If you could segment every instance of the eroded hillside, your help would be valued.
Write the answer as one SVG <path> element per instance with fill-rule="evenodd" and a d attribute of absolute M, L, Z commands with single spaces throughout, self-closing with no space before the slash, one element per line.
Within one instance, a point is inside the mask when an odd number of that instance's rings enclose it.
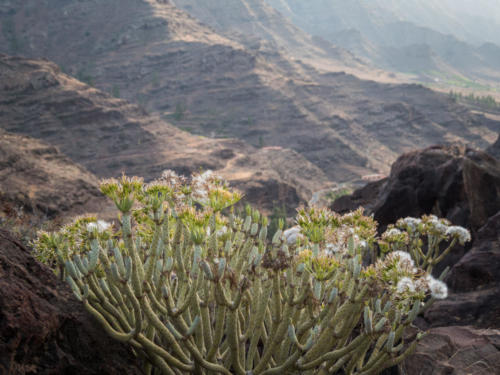
<path fill-rule="evenodd" d="M 416 85 L 383 84 L 359 79 L 349 74 L 321 70 L 289 56 L 285 50 L 278 50 L 265 42 L 248 45 L 218 33 L 177 8 L 171 2 L 147 0 L 134 1 L 128 0 L 100 2 L 55 0 L 50 2 L 12 0 L 1 8 L 2 20 L 10 20 L 18 45 L 19 53 L 30 56 L 46 56 L 60 65 L 63 70 L 117 97 L 125 98 L 178 127 L 193 133 L 216 138 L 234 137 L 241 140 L 239 149 L 250 148 L 255 155 L 261 147 L 281 147 L 275 154 L 285 156 L 288 148 L 299 154 L 317 167 L 332 181 L 343 181 L 374 172 L 387 173 L 390 164 L 400 153 L 414 148 L 455 139 L 482 148 L 495 140 L 500 123 L 472 113 L 441 95 Z M 133 162 L 141 164 L 143 156 L 149 165 L 163 164 L 148 153 L 139 153 Z M 133 153 L 134 146 L 122 153 Z M 136 120 L 143 115 L 136 111 Z M 259 4 L 248 1 L 243 4 Z M 8 46 L 0 40 L 0 46 Z"/>
<path fill-rule="evenodd" d="M 313 35 L 321 37 L 328 41 L 344 48 L 362 58 L 368 63 L 387 70 L 408 74 L 410 78 L 432 83 L 445 81 L 447 85 L 485 90 L 491 84 L 497 87 L 500 80 L 499 60 L 500 48 L 498 33 L 500 26 L 498 19 L 498 4 L 493 1 L 483 0 L 474 2 L 456 1 L 411 0 L 407 1 L 383 0 L 365 1 L 313 0 L 306 2 L 298 0 L 265 0 L 296 26 Z"/>
<path fill-rule="evenodd" d="M 81 164 L 100 177 L 118 176 L 123 172 L 151 179 L 159 176 L 164 169 L 172 169 L 184 174 L 210 169 L 217 171 L 245 193 L 248 200 L 265 209 L 271 209 L 274 201 L 283 201 L 292 208 L 311 197 L 313 191 L 328 185 L 328 179 L 322 171 L 295 151 L 265 147 L 257 149 L 236 139 L 213 139 L 192 135 L 177 128 L 156 117 L 149 116 L 139 107 L 104 93 L 62 73 L 56 65 L 46 61 L 25 59 L 0 55 L 0 122 L 5 130 L 41 139 L 57 147 L 74 161 Z M 45 179 L 50 180 L 50 173 Z"/>

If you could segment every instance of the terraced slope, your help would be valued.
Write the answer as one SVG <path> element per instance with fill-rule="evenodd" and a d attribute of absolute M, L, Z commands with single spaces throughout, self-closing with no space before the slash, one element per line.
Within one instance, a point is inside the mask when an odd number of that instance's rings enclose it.
<path fill-rule="evenodd" d="M 311 197 L 313 191 L 329 183 L 324 173 L 298 153 L 288 149 L 263 147 L 258 149 L 236 139 L 213 139 L 191 135 L 154 116 L 149 116 L 139 107 L 123 100 L 115 98 L 62 73 L 56 65 L 47 61 L 26 59 L 0 55 L 0 123 L 2 128 L 13 133 L 19 133 L 40 139 L 59 148 L 61 152 L 100 177 L 118 176 L 123 172 L 151 179 L 159 176 L 164 169 L 174 169 L 180 173 L 188 174 L 203 169 L 214 169 L 245 192 L 248 200 L 265 209 L 271 209 L 274 201 L 282 200 L 292 208 Z"/>
<path fill-rule="evenodd" d="M 383 84 L 360 79 L 345 73 L 311 66 L 266 43 L 246 44 L 202 24 L 170 2 L 147 0 L 111 0 L 104 2 L 56 0 L 50 2 L 11 0 L 1 5 L 0 21 L 10 20 L 17 43 L 19 53 L 29 56 L 45 56 L 55 61 L 66 71 L 102 90 L 136 103 L 158 117 L 143 129 L 163 134 L 174 130 L 164 130 L 158 119 L 168 120 L 175 126 L 193 133 L 219 139 L 228 137 L 240 139 L 240 149 L 250 148 L 252 155 L 258 147 L 279 147 L 284 159 L 291 149 L 320 169 L 329 180 L 339 182 L 376 172 L 387 173 L 391 162 L 401 153 L 414 148 L 456 139 L 482 148 L 495 140 L 500 123 L 470 112 L 441 95 L 416 85 Z M 129 149 L 120 151 L 125 155 L 140 150 L 136 158 L 126 166 L 131 169 L 143 156 L 152 171 L 160 170 L 163 163 L 144 151 L 152 149 L 130 144 Z M 6 36 L 3 32 L 0 47 L 7 50 Z M 133 124 L 143 115 L 135 111 Z M 244 4 L 256 6 L 259 2 L 247 0 Z M 201 157 L 206 165 L 211 157 Z M 144 134 L 144 143 L 150 135 Z"/>

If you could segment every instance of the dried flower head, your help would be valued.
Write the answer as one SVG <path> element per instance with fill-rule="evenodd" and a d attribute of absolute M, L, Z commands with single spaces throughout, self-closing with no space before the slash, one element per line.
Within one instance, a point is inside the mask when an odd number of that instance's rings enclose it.
<path fill-rule="evenodd" d="M 466 229 L 462 227 L 458 226 L 450 226 L 446 231 L 446 235 L 455 238 L 457 238 L 460 244 L 463 245 L 467 242 L 471 241 L 471 237 L 470 232 Z"/>

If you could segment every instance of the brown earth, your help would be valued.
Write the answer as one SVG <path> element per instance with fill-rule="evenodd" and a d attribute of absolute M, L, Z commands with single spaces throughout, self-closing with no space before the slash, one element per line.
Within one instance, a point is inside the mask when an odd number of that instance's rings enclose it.
<path fill-rule="evenodd" d="M 35 261 L 24 246 L 6 232 L 0 229 L 0 373 L 16 375 L 39 374 L 74 374 L 89 375 L 120 374 L 129 375 L 142 373 L 137 366 L 137 361 L 129 349 L 108 337 L 98 324 L 83 308 L 81 302 L 77 301 L 67 285 L 57 279 L 52 270 Z"/>
<path fill-rule="evenodd" d="M 308 200 L 317 187 L 329 185 L 328 179 L 322 171 L 293 150 L 268 147 L 256 148 L 236 139 L 212 139 L 193 135 L 181 130 L 154 116 L 149 116 L 139 107 L 106 94 L 62 73 L 56 65 L 46 61 L 25 59 L 0 55 L 0 125 L 9 132 L 20 133 L 40 139 L 59 148 L 61 152 L 99 177 L 117 176 L 124 172 L 130 175 L 138 175 L 150 179 L 158 177 L 164 169 L 173 169 L 180 173 L 187 174 L 204 169 L 212 169 L 216 171 L 245 193 L 247 201 L 257 204 L 266 211 L 271 211 L 274 201 L 282 201 L 292 208 Z M 11 190 L 15 192 L 17 179 L 42 183 L 41 179 L 50 182 L 52 173 L 62 173 L 65 169 L 54 164 L 35 168 L 39 176 L 39 182 L 23 168 L 13 171 L 6 171 L 12 178 Z M 24 145 L 22 139 L 9 135 L 10 146 L 2 145 L 6 161 L 14 151 L 32 158 L 26 148 L 41 147 Z M 77 191 L 79 184 L 69 185 L 67 190 L 62 189 L 61 198 L 51 203 L 52 211 L 73 201 L 64 191 Z M 97 180 L 81 168 L 82 177 L 76 178 L 78 168 L 75 166 L 75 181 Z M 50 156 L 46 158 L 39 158 L 39 163 L 54 159 Z M 22 191 L 30 191 L 21 184 L 16 188 Z"/>
<path fill-rule="evenodd" d="M 485 148 L 497 133 L 500 122 L 473 113 L 442 95 L 417 85 L 382 84 L 359 79 L 339 71 L 351 60 L 341 54 L 331 58 L 321 70 L 291 56 L 284 50 L 279 50 L 267 42 L 245 43 L 218 33 L 177 8 L 170 2 L 147 0 L 111 0 L 104 3 L 55 0 L 49 3 L 32 0 L 10 0 L 0 5 L 0 20 L 5 26 L 0 38 L 0 50 L 32 57 L 44 56 L 56 62 L 65 71 L 106 91 L 134 102 L 163 118 L 171 119 L 175 125 L 191 132 L 217 138 L 234 137 L 256 146 L 277 146 L 297 152 L 320 169 L 332 181 L 339 182 L 376 172 L 387 173 L 390 165 L 400 153 L 419 147 L 445 141 L 460 141 Z M 292 28 L 283 33 L 295 33 Z"/>

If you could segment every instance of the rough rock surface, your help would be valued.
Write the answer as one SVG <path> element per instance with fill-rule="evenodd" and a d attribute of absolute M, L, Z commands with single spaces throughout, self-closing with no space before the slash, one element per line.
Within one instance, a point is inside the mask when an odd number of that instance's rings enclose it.
<path fill-rule="evenodd" d="M 477 231 L 493 215 L 500 210 L 500 162 L 486 153 L 457 144 L 445 146 L 435 146 L 404 154 L 398 158 L 392 166 L 390 176 L 384 180 L 370 183 L 350 196 L 341 197 L 332 204 L 332 208 L 337 211 L 354 209 L 361 205 L 374 214 L 382 228 L 404 216 L 419 216 L 432 213 L 448 219 L 455 224 L 465 226 Z"/>
<path fill-rule="evenodd" d="M 432 329 L 419 345 L 417 352 L 405 361 L 402 367 L 402 373 L 406 375 L 488 375 L 500 374 L 500 331 L 496 329 L 478 329 L 468 326 L 450 326 Z"/>
<path fill-rule="evenodd" d="M 425 315 L 426 322 L 434 327 L 452 324 L 457 325 L 471 325 L 484 328 L 494 327 L 500 330 L 500 210 L 496 215 L 492 216 L 476 234 L 472 247 L 452 268 L 446 280 L 447 284 L 454 292 L 445 300 L 436 302 Z"/>
<path fill-rule="evenodd" d="M 403 155 L 393 164 L 389 178 L 368 184 L 351 195 L 339 198 L 332 205 L 333 209 L 343 212 L 362 206 L 384 227 L 398 218 L 432 213 L 447 218 L 455 224 L 467 227 L 472 231 L 474 241 L 465 248 L 458 247 L 443 262 L 452 267 L 446 281 L 451 291 L 447 299 L 436 302 L 417 323 L 423 329 L 430 329 L 430 333 L 417 348 L 416 354 L 408 359 L 403 366 L 406 375 L 423 374 L 442 375 L 499 374 L 500 311 L 500 162 L 486 153 L 457 145 L 432 147 Z"/>
<path fill-rule="evenodd" d="M 500 133 L 496 141 L 489 147 L 488 147 L 486 151 L 490 154 L 498 159 L 500 159 Z"/>
<path fill-rule="evenodd" d="M 57 279 L 51 270 L 40 264 L 33 259 L 26 248 L 4 231 L 0 229 L 0 374 L 79 374 L 90 375 L 113 374 L 141 374 L 134 357 L 128 349 L 109 338 L 99 325 L 83 308 L 82 304 L 74 298 L 68 287 Z"/>

